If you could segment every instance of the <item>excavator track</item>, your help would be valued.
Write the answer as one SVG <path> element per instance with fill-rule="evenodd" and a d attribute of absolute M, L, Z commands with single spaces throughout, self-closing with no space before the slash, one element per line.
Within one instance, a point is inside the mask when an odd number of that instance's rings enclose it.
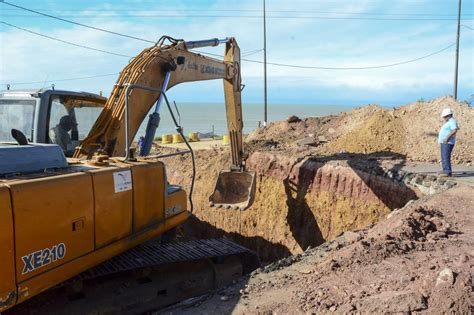
<path fill-rule="evenodd" d="M 5 314 L 142 314 L 156 310 L 188 298 L 206 293 L 230 283 L 233 281 L 259 267 L 259 260 L 255 253 L 226 239 L 208 239 L 204 240 L 175 241 L 163 244 L 156 240 L 140 245 L 119 255 L 60 284 L 54 288 L 10 310 Z"/>

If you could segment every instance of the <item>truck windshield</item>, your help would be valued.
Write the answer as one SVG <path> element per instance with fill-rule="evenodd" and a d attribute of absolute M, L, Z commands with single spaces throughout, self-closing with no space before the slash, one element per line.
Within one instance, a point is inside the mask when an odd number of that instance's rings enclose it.
<path fill-rule="evenodd" d="M 17 129 L 24 133 L 29 140 L 33 139 L 34 113 L 36 104 L 36 100 L 0 100 L 0 142 L 5 142 L 16 141 L 11 135 L 11 129 Z"/>

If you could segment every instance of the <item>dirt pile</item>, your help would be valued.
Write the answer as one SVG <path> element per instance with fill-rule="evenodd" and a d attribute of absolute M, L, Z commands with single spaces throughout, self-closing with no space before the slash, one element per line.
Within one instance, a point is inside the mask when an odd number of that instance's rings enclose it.
<path fill-rule="evenodd" d="M 318 118 L 306 118 L 299 122 L 290 123 L 286 121 L 273 123 L 266 127 L 258 129 L 249 135 L 246 140 L 252 150 L 265 149 L 327 155 L 342 152 L 360 153 L 389 152 L 398 153 L 406 156 L 408 160 L 426 162 L 436 162 L 440 160 L 439 146 L 437 142 L 437 134 L 443 122 L 440 116 L 442 109 L 449 107 L 453 109 L 460 128 L 457 137 L 457 144 L 453 153 L 453 163 L 472 163 L 474 158 L 474 138 L 470 136 L 474 127 L 474 109 L 464 103 L 458 102 L 450 97 L 441 97 L 428 102 L 417 102 L 388 110 L 374 104 L 337 115 Z M 314 146 L 299 146 L 297 141 L 306 137 L 314 138 Z M 327 141 L 319 141 L 321 136 Z"/>
<path fill-rule="evenodd" d="M 446 313 L 467 314 L 472 312 L 474 269 L 474 208 L 474 187 L 460 186 L 431 197 L 418 200 L 391 214 L 372 228 L 354 232 L 347 232 L 334 240 L 300 254 L 275 263 L 253 273 L 250 278 L 223 290 L 198 306 L 188 309 L 179 309 L 180 313 L 201 314 L 205 313 L 262 314 L 279 313 L 290 314 L 315 312 L 358 313 Z"/>

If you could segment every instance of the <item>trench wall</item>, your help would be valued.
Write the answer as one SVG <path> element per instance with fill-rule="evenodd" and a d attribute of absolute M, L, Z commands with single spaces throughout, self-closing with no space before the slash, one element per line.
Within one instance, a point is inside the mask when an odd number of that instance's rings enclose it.
<path fill-rule="evenodd" d="M 324 162 L 308 159 L 301 159 L 270 153 L 254 152 L 247 161 L 248 168 L 257 171 L 257 190 L 254 204 L 248 209 L 244 211 L 208 207 L 208 197 L 212 192 L 219 169 L 225 166 L 228 160 L 219 158 L 220 155 L 206 158 L 206 166 L 198 169 L 196 191 L 193 198 L 195 203 L 194 216 L 185 227 L 186 232 L 201 238 L 226 236 L 256 251 L 263 260 L 271 260 L 302 252 L 309 247 L 317 246 L 348 230 L 360 229 L 376 223 L 394 208 L 400 208 L 410 200 L 418 198 L 416 191 L 402 182 L 358 170 L 346 163 L 334 161 Z M 184 184 L 186 180 L 177 163 L 171 166 L 168 172 L 169 181 Z"/>

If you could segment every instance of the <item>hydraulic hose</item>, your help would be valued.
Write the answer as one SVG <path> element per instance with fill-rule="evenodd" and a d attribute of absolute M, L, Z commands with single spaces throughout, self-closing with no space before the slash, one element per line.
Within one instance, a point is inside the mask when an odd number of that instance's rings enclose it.
<path fill-rule="evenodd" d="M 170 105 L 167 97 L 165 93 L 161 93 L 164 97 L 165 101 L 166 104 L 177 131 L 181 136 L 183 140 L 188 148 L 190 152 L 192 161 L 192 175 L 189 194 L 188 197 L 190 205 L 190 212 L 193 213 L 194 208 L 192 198 L 193 193 L 194 189 L 196 171 L 195 166 L 195 158 L 193 150 L 185 136 L 184 136 L 182 127 L 179 125 L 176 119 L 173 111 Z"/>

